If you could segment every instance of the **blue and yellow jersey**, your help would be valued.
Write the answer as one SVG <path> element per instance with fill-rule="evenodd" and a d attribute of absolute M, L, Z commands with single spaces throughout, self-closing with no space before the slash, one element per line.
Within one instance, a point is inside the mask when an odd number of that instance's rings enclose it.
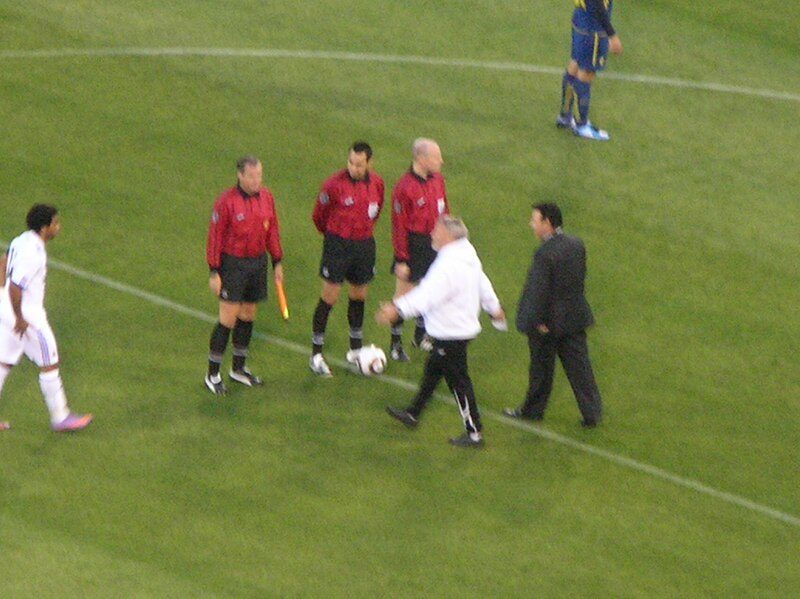
<path fill-rule="evenodd" d="M 610 37 L 616 34 L 611 22 L 611 15 L 613 7 L 613 0 L 574 0 L 575 8 L 572 19 L 572 23 L 574 28 L 581 33 L 592 34 L 597 33 L 604 34 Z"/>

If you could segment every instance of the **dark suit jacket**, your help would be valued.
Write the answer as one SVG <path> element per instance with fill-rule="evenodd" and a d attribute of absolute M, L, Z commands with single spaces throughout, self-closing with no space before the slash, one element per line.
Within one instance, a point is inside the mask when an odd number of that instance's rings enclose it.
<path fill-rule="evenodd" d="M 557 233 L 553 237 L 542 243 L 535 253 L 519 303 L 516 321 L 517 330 L 528 335 L 535 332 L 538 325 L 545 324 L 554 336 L 561 336 L 578 332 L 585 329 L 594 323 L 594 317 L 584 294 L 584 285 L 586 273 L 586 252 L 584 244 L 579 238 L 561 233 Z"/>

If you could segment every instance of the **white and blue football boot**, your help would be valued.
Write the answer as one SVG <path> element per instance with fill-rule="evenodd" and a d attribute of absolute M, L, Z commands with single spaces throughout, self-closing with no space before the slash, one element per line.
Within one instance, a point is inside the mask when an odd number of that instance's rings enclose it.
<path fill-rule="evenodd" d="M 584 125 L 576 125 L 572 128 L 575 135 L 586 139 L 590 139 L 602 141 L 606 141 L 610 139 L 608 132 L 604 130 L 595 128 L 588 119 Z"/>

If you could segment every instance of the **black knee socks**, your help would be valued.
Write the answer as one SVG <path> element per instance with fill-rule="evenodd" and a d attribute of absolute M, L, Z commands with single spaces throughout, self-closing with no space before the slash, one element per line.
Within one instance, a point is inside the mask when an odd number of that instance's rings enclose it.
<path fill-rule="evenodd" d="M 238 371 L 244 368 L 245 362 L 250 341 L 252 336 L 253 326 L 253 322 L 237 319 L 233 332 L 232 338 L 233 342 L 233 370 Z"/>
<path fill-rule="evenodd" d="M 218 375 L 223 357 L 228 341 L 230 335 L 231 329 L 218 322 L 212 332 L 209 345 L 209 365 L 208 374 L 212 376 Z"/>

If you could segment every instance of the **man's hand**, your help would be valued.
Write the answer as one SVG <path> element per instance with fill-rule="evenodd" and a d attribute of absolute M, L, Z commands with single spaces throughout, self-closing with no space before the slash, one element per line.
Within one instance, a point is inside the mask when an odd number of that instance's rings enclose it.
<path fill-rule="evenodd" d="M 618 35 L 613 35 L 609 40 L 609 48 L 612 54 L 616 55 L 620 55 L 622 53 L 623 49 L 622 43 Z"/>
<path fill-rule="evenodd" d="M 282 263 L 279 263 L 274 266 L 274 279 L 276 283 L 284 281 L 284 273 Z"/>
<path fill-rule="evenodd" d="M 222 287 L 222 283 L 221 278 L 218 272 L 212 272 L 209 279 L 209 287 L 211 291 L 215 296 L 215 297 L 219 297 Z"/>
<path fill-rule="evenodd" d="M 376 322 L 382 325 L 391 325 L 400 319 L 400 315 L 395 305 L 389 301 L 381 304 L 379 309 L 375 316 Z"/>
<path fill-rule="evenodd" d="M 492 320 L 492 324 L 495 329 L 502 331 L 508 331 L 508 325 L 505 313 L 501 307 L 498 311 L 490 315 Z"/>
<path fill-rule="evenodd" d="M 17 317 L 16 322 L 14 327 L 14 331 L 18 333 L 21 338 L 24 335 L 29 325 L 25 319 L 21 317 Z"/>
<path fill-rule="evenodd" d="M 396 277 L 402 281 L 408 281 L 410 276 L 410 268 L 408 264 L 403 262 L 397 262 L 394 267 L 394 272 Z"/>

